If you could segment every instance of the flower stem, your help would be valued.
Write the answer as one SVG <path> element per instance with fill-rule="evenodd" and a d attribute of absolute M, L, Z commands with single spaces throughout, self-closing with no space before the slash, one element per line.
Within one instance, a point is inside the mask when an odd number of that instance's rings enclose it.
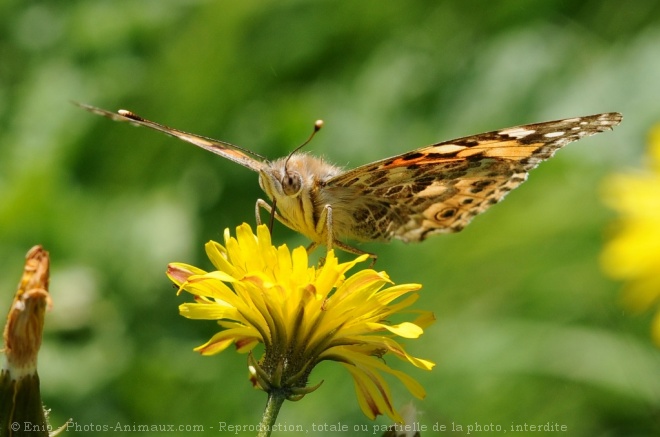
<path fill-rule="evenodd" d="M 269 437 L 277 418 L 280 409 L 285 399 L 284 394 L 278 390 L 271 390 L 268 395 L 268 399 L 259 428 L 258 437 Z"/>

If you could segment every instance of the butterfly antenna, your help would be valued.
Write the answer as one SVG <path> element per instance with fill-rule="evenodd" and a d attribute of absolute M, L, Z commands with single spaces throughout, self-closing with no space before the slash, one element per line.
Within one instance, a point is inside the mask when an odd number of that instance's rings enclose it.
<path fill-rule="evenodd" d="M 314 127 L 313 131 L 307 139 L 302 144 L 297 147 L 292 151 L 290 153 L 287 157 L 284 167 L 286 172 L 287 165 L 290 158 L 298 151 L 308 144 L 313 138 L 318 131 L 322 128 L 324 123 L 323 120 L 318 120 L 314 123 Z"/>

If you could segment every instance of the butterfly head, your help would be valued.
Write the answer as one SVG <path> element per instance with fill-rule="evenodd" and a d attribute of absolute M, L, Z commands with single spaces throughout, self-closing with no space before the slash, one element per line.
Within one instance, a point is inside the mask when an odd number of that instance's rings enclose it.
<path fill-rule="evenodd" d="M 292 227 L 305 235 L 312 237 L 315 228 L 314 217 L 319 213 L 315 209 L 320 204 L 325 204 L 326 199 L 322 198 L 323 187 L 331 178 L 341 174 L 343 170 L 328 163 L 323 160 L 304 153 L 296 153 L 291 156 L 267 163 L 259 172 L 259 184 L 270 200 L 276 203 L 278 212 Z"/>
<path fill-rule="evenodd" d="M 322 235 L 318 234 L 316 219 L 319 213 L 318 208 L 323 208 L 327 201 L 321 194 L 327 181 L 341 173 L 342 169 L 327 163 L 323 160 L 304 153 L 300 153 L 299 149 L 305 146 L 322 126 L 322 122 L 320 120 L 315 123 L 314 131 L 307 141 L 290 153 L 287 157 L 266 163 L 259 170 L 259 183 L 261 187 L 275 205 L 282 221 L 294 229 L 316 241 L 324 241 Z"/>
<path fill-rule="evenodd" d="M 303 173 L 310 170 L 301 161 L 301 155 L 297 152 L 309 143 L 316 133 L 323 127 L 323 120 L 316 120 L 313 131 L 307 140 L 293 150 L 286 158 L 275 161 L 269 167 L 260 172 L 260 186 L 272 199 L 276 199 L 281 196 L 294 197 L 298 196 L 301 192 L 304 184 L 303 177 Z"/>
<path fill-rule="evenodd" d="M 293 198 L 299 196 L 302 191 L 305 184 L 302 174 L 305 172 L 305 168 L 301 166 L 298 157 L 298 153 L 296 155 L 274 161 L 260 171 L 259 183 L 261 187 L 271 199 L 279 199 L 287 197 Z"/>
<path fill-rule="evenodd" d="M 303 194 L 307 187 L 300 172 L 298 169 L 296 155 L 291 161 L 289 157 L 267 163 L 259 172 L 259 185 L 266 194 L 272 203 L 273 207 L 277 207 L 278 214 L 282 217 L 289 226 L 302 233 L 308 235 L 306 231 L 309 227 L 305 219 L 304 200 L 309 197 Z"/>

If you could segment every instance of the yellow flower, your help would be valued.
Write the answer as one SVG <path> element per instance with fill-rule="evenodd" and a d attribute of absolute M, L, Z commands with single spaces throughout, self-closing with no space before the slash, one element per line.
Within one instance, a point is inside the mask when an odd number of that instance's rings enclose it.
<path fill-rule="evenodd" d="M 415 320 L 393 324 L 388 321 L 391 316 L 401 313 L 418 299 L 419 284 L 392 285 L 386 273 L 365 269 L 345 278 L 347 271 L 366 259 L 366 255 L 345 263 L 339 263 L 333 252 L 329 252 L 322 267 L 309 266 L 306 249 L 301 246 L 291 251 L 285 245 L 273 247 L 267 226 L 258 226 L 256 236 L 248 224 L 237 227 L 235 239 L 225 230 L 225 246 L 212 241 L 206 244 L 207 255 L 217 270 L 207 272 L 186 264 L 173 263 L 168 266 L 168 276 L 177 285 L 194 296 L 195 302 L 180 305 L 180 313 L 186 318 L 216 320 L 223 329 L 204 344 L 194 349 L 205 355 L 217 354 L 234 343 L 239 352 L 249 352 L 259 343 L 264 344 L 264 353 L 260 360 L 249 357 L 249 371 L 253 383 L 271 395 L 274 391 L 288 400 L 298 400 L 319 386 L 307 387 L 309 375 L 315 365 L 324 360 L 340 362 L 352 374 L 362 412 L 371 419 L 383 413 L 398 421 L 403 419 L 394 408 L 389 388 L 382 375 L 388 373 L 401 381 L 413 395 L 422 399 L 426 392 L 412 377 L 385 364 L 383 356 L 392 355 L 417 367 L 430 371 L 435 363 L 410 356 L 395 338 L 418 338 L 423 332 L 423 328 L 433 322 L 433 314 L 425 311 L 406 312 L 417 316 Z"/>
<path fill-rule="evenodd" d="M 656 306 L 660 301 L 660 124 L 650 132 L 650 170 L 634 174 L 621 174 L 610 177 L 605 183 L 605 202 L 620 214 L 617 232 L 606 245 L 602 254 L 602 263 L 605 271 L 614 278 L 627 281 L 623 296 L 624 304 L 633 311 L 641 312 Z M 652 324 L 652 336 L 656 344 L 660 347 L 660 311 L 657 311 Z"/>

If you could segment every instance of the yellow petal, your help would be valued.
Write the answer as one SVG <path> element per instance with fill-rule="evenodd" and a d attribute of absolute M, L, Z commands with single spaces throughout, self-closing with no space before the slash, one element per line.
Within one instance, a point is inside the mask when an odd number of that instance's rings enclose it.
<path fill-rule="evenodd" d="M 397 335 L 406 338 L 417 338 L 423 334 L 423 330 L 418 326 L 412 323 L 408 322 L 404 322 L 396 325 L 390 325 L 383 323 L 367 323 L 368 326 L 375 331 L 379 330 L 384 329 Z"/>
<path fill-rule="evenodd" d="M 204 344 L 193 349 L 195 351 L 199 352 L 203 355 L 213 355 L 221 352 L 234 343 L 234 337 L 227 338 L 227 336 L 221 335 L 222 333 L 218 333 L 210 340 Z"/>
<path fill-rule="evenodd" d="M 214 241 L 210 241 L 205 244 L 205 249 L 207 256 L 216 269 L 225 272 L 234 277 L 236 276 L 236 269 L 227 259 L 228 256 L 226 248 Z"/>
<path fill-rule="evenodd" d="M 416 380 L 407 374 L 403 372 L 390 368 L 389 374 L 390 373 L 402 382 L 409 392 L 414 396 L 419 399 L 424 399 L 426 396 L 426 392 L 421 384 Z"/>
<path fill-rule="evenodd" d="M 194 266 L 183 263 L 170 263 L 167 270 L 166 274 L 170 280 L 172 280 L 176 285 L 180 287 L 190 276 L 198 275 L 202 275 L 206 273 L 205 271 L 198 268 Z"/>
<path fill-rule="evenodd" d="M 256 271 L 263 271 L 265 267 L 264 259 L 261 254 L 257 238 L 252 231 L 251 227 L 246 222 L 236 228 L 236 234 L 243 260 L 245 261 L 245 267 L 247 272 Z"/>
<path fill-rule="evenodd" d="M 434 313 L 430 311 L 418 310 L 413 311 L 407 311 L 410 313 L 417 313 L 420 315 L 412 322 L 423 329 L 429 326 L 434 323 L 436 319 Z"/>
<path fill-rule="evenodd" d="M 240 245 L 238 239 L 231 237 L 225 241 L 225 247 L 227 251 L 228 256 L 228 260 L 235 269 L 243 275 L 246 271 L 246 261 Z"/>
<path fill-rule="evenodd" d="M 269 230 L 266 225 L 259 225 L 257 228 L 257 233 L 258 253 L 264 258 L 265 264 L 269 269 L 273 269 L 273 268 L 277 263 L 277 250 L 273 246 L 271 240 L 271 235 Z"/>
<path fill-rule="evenodd" d="M 328 307 L 336 307 L 336 311 L 342 311 L 343 308 L 349 308 L 360 307 L 366 302 L 389 281 L 383 275 L 369 269 L 360 271 L 345 280 L 332 296 L 329 300 Z M 370 305 L 376 305 L 379 303 L 375 301 Z"/>
<path fill-rule="evenodd" d="M 187 282 L 183 284 L 183 288 L 188 292 L 195 295 L 217 298 L 229 301 L 232 300 L 233 291 L 221 280 L 216 279 L 213 277 L 215 273 L 222 273 L 220 272 L 216 271 L 200 277 L 191 277 Z"/>
<path fill-rule="evenodd" d="M 392 404 L 392 400 L 388 385 L 380 375 L 369 371 L 344 364 L 353 377 L 354 382 L 359 403 L 364 414 L 372 420 L 378 415 L 385 414 L 395 421 L 400 423 L 404 420 L 394 408 Z"/>
<path fill-rule="evenodd" d="M 389 287 L 381 292 L 378 297 L 381 304 L 386 305 L 400 297 L 410 292 L 417 291 L 422 288 L 421 284 L 409 283 L 407 284 L 402 284 L 396 285 Z"/>
<path fill-rule="evenodd" d="M 304 247 L 295 248 L 291 254 L 292 270 L 290 280 L 292 285 L 295 284 L 299 286 L 308 282 L 308 257 L 307 252 Z"/>
<path fill-rule="evenodd" d="M 235 308 L 228 305 L 223 305 L 218 302 L 208 304 L 194 303 L 184 303 L 179 306 L 179 311 L 182 316 L 190 319 L 213 320 L 226 318 L 235 319 L 239 316 Z"/>

